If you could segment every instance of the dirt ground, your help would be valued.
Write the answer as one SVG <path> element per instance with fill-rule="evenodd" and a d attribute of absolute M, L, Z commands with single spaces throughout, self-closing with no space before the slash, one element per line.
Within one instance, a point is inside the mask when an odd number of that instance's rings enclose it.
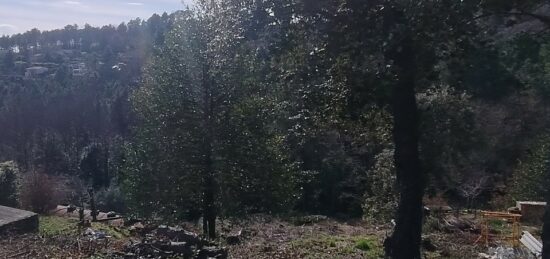
<path fill-rule="evenodd" d="M 328 258 L 383 258 L 382 242 L 391 230 L 391 225 L 378 225 L 359 220 L 351 221 L 339 221 L 323 217 L 305 222 L 290 219 L 284 220 L 268 216 L 258 216 L 243 220 L 221 220 L 219 226 L 220 238 L 217 243 L 228 250 L 229 258 Z M 106 233 L 109 237 L 105 240 L 92 240 L 82 234 L 83 230 L 79 230 L 75 220 L 56 216 L 41 217 L 40 232 L 36 234 L 16 235 L 8 235 L 0 238 L 0 258 L 112 258 L 116 255 L 121 255 L 125 246 L 139 241 L 141 237 L 132 233 L 126 228 L 116 227 L 95 223 L 92 228 Z M 444 218 L 433 218 L 425 223 L 423 239 L 424 253 L 425 258 L 477 258 L 478 253 L 488 251 L 483 244 L 473 244 L 480 235 L 475 228 L 465 230 L 449 227 Z M 183 228 L 193 231 L 198 231 L 198 226 L 187 222 Z M 238 243 L 229 245 L 226 239 L 230 236 L 238 236 Z M 473 218 L 467 220 L 474 225 L 478 223 Z"/>

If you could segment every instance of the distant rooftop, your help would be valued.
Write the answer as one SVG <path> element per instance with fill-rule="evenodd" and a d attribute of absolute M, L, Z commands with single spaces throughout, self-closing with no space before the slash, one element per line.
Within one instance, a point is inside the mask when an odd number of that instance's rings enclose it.
<path fill-rule="evenodd" d="M 544 206 L 546 205 L 546 202 L 536 201 L 517 201 L 517 204 L 533 205 L 537 205 Z"/>

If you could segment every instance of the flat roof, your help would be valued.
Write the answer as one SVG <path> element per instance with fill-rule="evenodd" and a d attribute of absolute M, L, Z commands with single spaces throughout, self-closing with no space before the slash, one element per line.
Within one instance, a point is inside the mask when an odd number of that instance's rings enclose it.
<path fill-rule="evenodd" d="M 37 215 L 38 214 L 32 212 L 13 208 L 10 207 L 0 206 L 0 227 L 22 220 L 32 217 Z"/>
<path fill-rule="evenodd" d="M 518 204 L 523 205 L 521 204 L 530 205 L 536 205 L 545 206 L 546 204 L 546 202 L 532 201 L 517 201 Z"/>

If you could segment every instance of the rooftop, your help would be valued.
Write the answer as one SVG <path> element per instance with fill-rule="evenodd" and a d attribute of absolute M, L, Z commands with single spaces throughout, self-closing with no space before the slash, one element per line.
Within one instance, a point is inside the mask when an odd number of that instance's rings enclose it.
<path fill-rule="evenodd" d="M 546 202 L 534 201 L 517 201 L 518 204 L 532 205 L 545 206 L 546 206 Z"/>

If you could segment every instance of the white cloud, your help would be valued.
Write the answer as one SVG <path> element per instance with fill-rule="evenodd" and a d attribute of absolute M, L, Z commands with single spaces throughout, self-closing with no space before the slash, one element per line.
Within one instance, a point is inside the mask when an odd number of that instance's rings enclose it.
<path fill-rule="evenodd" d="M 18 31 L 19 28 L 17 26 L 10 24 L 0 24 L 0 36 L 5 35 L 9 35 L 14 33 Z"/>
<path fill-rule="evenodd" d="M 18 28 L 17 26 L 10 24 L 0 24 L 0 27 L 10 29 L 14 29 L 14 30 Z"/>
<path fill-rule="evenodd" d="M 64 1 L 65 4 L 72 5 L 81 5 L 81 2 L 75 1 Z"/>
<path fill-rule="evenodd" d="M 61 28 L 68 24 L 78 24 L 80 27 L 87 23 L 93 26 L 100 26 L 110 24 L 118 25 L 122 22 L 126 22 L 137 17 L 144 19 L 148 19 L 153 13 L 171 12 L 182 9 L 195 0 L 23 0 L 0 0 L 0 24 L 8 24 L 16 26 L 15 28 L 5 26 L 0 28 L 0 35 L 24 32 L 36 27 L 41 30 L 47 30 Z"/>

